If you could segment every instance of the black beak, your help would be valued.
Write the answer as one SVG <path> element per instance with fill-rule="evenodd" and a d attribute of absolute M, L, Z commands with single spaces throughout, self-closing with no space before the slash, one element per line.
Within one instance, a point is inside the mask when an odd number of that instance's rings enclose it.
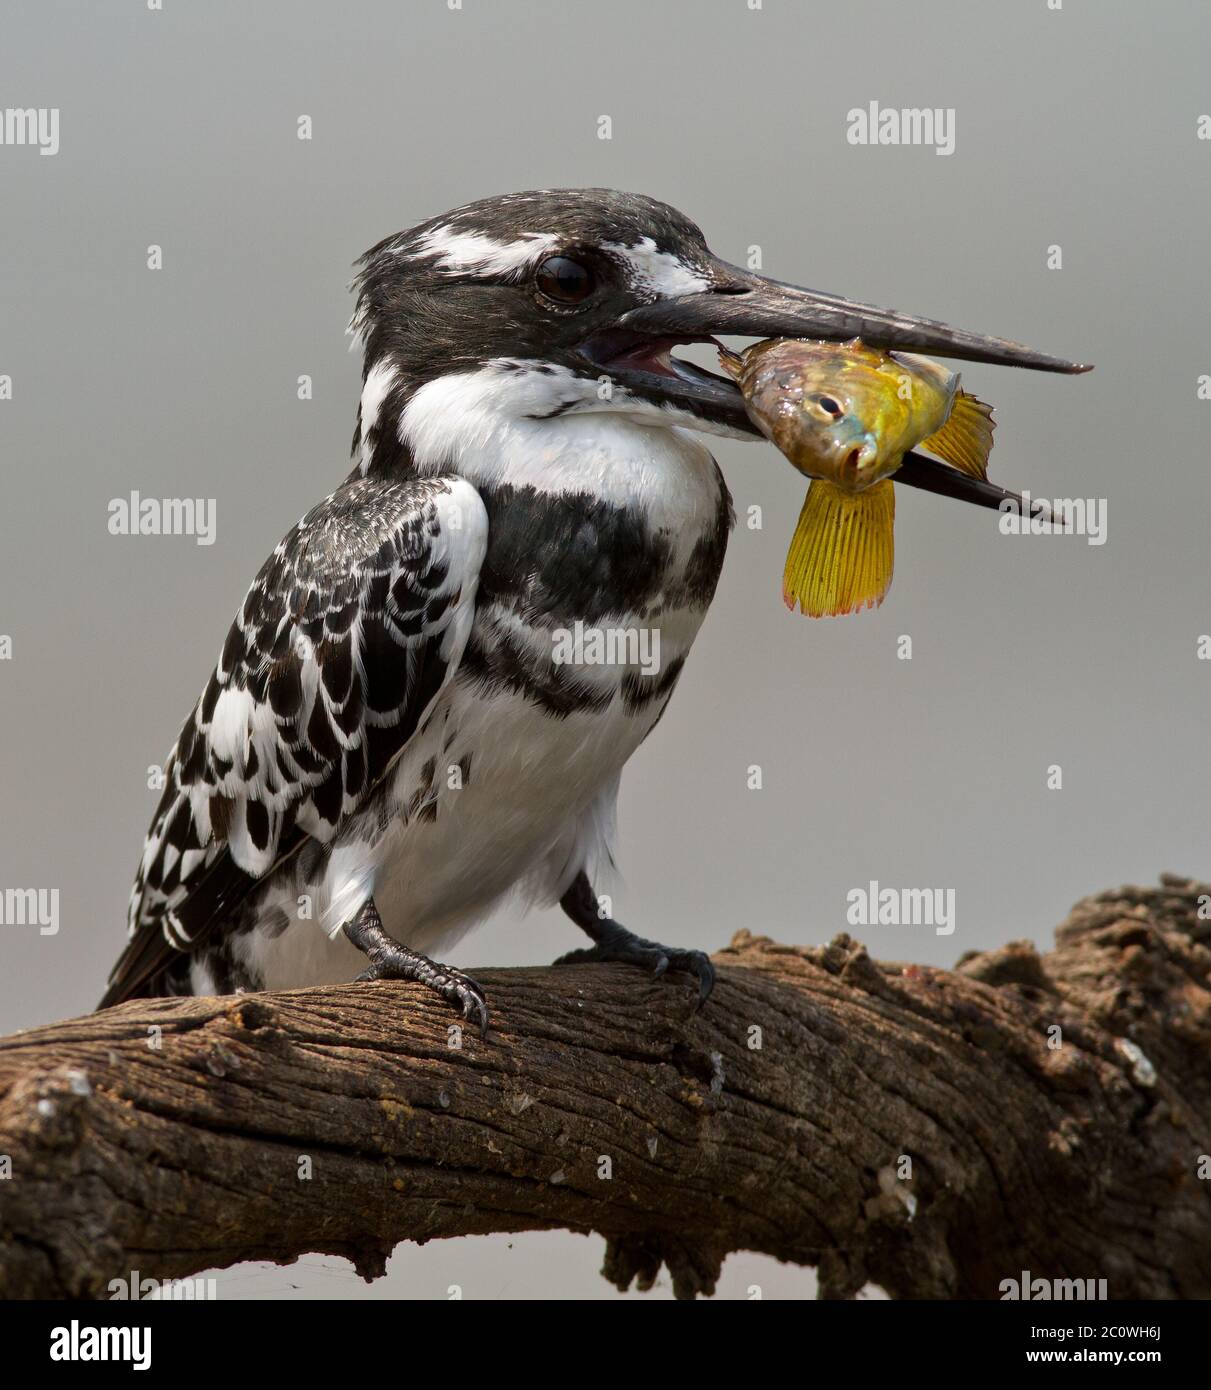
<path fill-rule="evenodd" d="M 768 279 L 716 260 L 713 287 L 699 292 L 656 300 L 624 314 L 615 329 L 585 343 L 581 351 L 597 366 L 635 391 L 744 433 L 758 433 L 748 420 L 739 391 L 730 381 L 671 356 L 671 348 L 678 343 L 708 342 L 719 335 L 847 340 L 858 336 L 870 347 L 1071 374 L 1087 372 L 1091 366 L 1045 354 L 1013 341 L 972 333 L 933 321 Z M 1015 495 L 911 453 L 896 476 L 896 481 L 992 507 Z"/>
<path fill-rule="evenodd" d="M 910 451 L 906 454 L 900 467 L 893 476 L 895 482 L 998 511 L 1005 502 L 1011 502 L 1020 516 L 1031 516 L 1030 507 L 1041 508 L 1037 515 L 1058 524 L 1059 520 L 1045 503 L 1034 500 L 1028 505 L 1022 497 L 987 480 L 969 475 L 927 456 Z"/>
<path fill-rule="evenodd" d="M 771 280 L 719 261 L 717 285 L 701 293 L 660 300 L 625 314 L 619 326 L 643 333 L 670 337 L 730 334 L 763 338 L 785 337 L 845 340 L 859 336 L 867 346 L 1061 373 L 1083 373 L 1091 367 L 1039 352 L 1013 341 L 971 333 L 934 321 Z"/>

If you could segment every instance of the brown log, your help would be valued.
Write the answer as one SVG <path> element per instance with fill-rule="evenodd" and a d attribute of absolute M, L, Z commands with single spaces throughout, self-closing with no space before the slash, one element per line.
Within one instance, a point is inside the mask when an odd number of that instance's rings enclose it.
<path fill-rule="evenodd" d="M 0 1183 L 0 1297 L 97 1296 L 132 1269 L 164 1280 L 257 1258 L 287 1262 L 310 1250 L 347 1256 L 371 1279 L 398 1241 L 559 1227 L 608 1237 L 606 1276 L 623 1289 L 668 1265 L 679 1297 L 711 1292 L 726 1254 L 749 1249 L 818 1268 L 822 1295 L 846 1297 L 871 1280 L 896 1297 L 997 1297 L 1006 1277 L 1106 1278 L 1110 1298 L 1211 1298 L 1211 1181 L 1205 1181 L 1211 1148 L 1211 922 L 1199 919 L 1198 898 L 1211 888 L 1168 875 L 1158 888 L 1124 888 L 1079 902 L 1042 958 L 1024 941 L 962 959 L 954 971 L 876 962 L 847 936 L 808 950 L 741 933 L 717 958 L 719 985 L 701 1013 L 685 978 L 648 979 L 632 968 L 587 966 L 477 971 L 494 1011 L 489 1038 L 454 1032 L 448 1008 L 418 987 L 385 982 L 226 998 L 143 1001 L 0 1040 L 0 1153 L 11 1158 L 11 1176 Z"/>

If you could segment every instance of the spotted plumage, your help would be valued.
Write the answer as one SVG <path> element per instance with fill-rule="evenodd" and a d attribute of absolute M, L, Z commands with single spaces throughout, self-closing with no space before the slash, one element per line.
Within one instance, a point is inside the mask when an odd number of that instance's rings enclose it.
<path fill-rule="evenodd" d="M 280 874 L 304 844 L 326 847 L 382 778 L 461 657 L 467 639 L 487 533 L 487 518 L 477 492 L 460 480 L 349 481 L 308 513 L 277 547 L 249 589 L 224 643 L 217 665 L 165 763 L 165 789 L 150 829 L 128 908 L 132 946 L 110 985 L 111 996 L 181 988 L 189 959 L 204 960 L 235 922 L 248 922 L 248 899 L 271 872 Z M 284 911 L 267 909 L 264 930 L 281 933 Z"/>

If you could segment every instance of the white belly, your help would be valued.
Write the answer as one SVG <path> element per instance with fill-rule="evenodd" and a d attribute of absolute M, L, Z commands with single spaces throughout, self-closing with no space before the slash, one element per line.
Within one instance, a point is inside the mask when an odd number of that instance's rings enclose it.
<path fill-rule="evenodd" d="M 449 717 L 459 732 L 449 754 L 471 755 L 469 773 L 462 788 L 447 785 L 458 766 L 457 756 L 440 763 L 435 820 L 396 822 L 380 846 L 382 857 L 375 876 L 374 897 L 389 931 L 426 953 L 445 950 L 523 879 L 534 897 L 556 899 L 577 867 L 573 853 L 581 838 L 581 820 L 603 790 L 615 791 L 620 770 L 650 728 L 655 711 L 627 715 L 620 700 L 607 713 L 579 713 L 557 721 L 513 692 L 472 699 L 463 690 L 455 694 Z M 416 763 L 400 769 L 398 786 L 406 788 Z M 600 846 L 581 847 L 593 854 Z"/>
<path fill-rule="evenodd" d="M 240 956 L 264 978 L 266 988 L 290 988 L 354 978 L 366 962 L 339 929 L 371 895 L 390 934 L 413 948 L 438 957 L 478 922 L 510 891 L 519 888 L 519 911 L 533 901 L 554 902 L 582 866 L 592 874 L 608 853 L 619 774 L 661 713 L 664 697 L 634 709 L 617 693 L 605 708 L 553 717 L 516 690 L 487 691 L 456 679 L 446 690 L 394 766 L 380 795 L 345 827 L 326 862 L 322 884 L 310 887 L 287 876 L 261 903 L 263 913 L 281 906 L 291 924 L 274 937 L 252 933 L 241 942 Z M 662 662 L 685 655 L 704 615 L 686 609 L 662 619 Z M 615 667 L 586 669 L 585 678 L 617 689 L 628 670 Z M 313 897 L 311 916 L 300 921 L 297 906 L 300 895 Z"/>
<path fill-rule="evenodd" d="M 410 746 L 395 770 L 395 799 L 405 807 L 415 798 L 427 760 L 437 757 L 433 811 L 425 818 L 398 819 L 378 847 L 373 894 L 389 931 L 424 952 L 445 950 L 513 888 L 522 886 L 530 900 L 555 902 L 581 866 L 592 871 L 608 852 L 619 773 L 659 717 L 665 698 L 654 698 L 635 710 L 618 692 L 625 679 L 639 675 L 638 666 L 581 667 L 586 687 L 613 695 L 605 707 L 554 717 L 515 690 L 486 693 L 458 680 L 448 689 L 415 750 Z M 682 610 L 659 619 L 662 668 L 686 655 L 703 617 L 700 611 Z M 460 759 L 471 760 L 460 787 Z"/>

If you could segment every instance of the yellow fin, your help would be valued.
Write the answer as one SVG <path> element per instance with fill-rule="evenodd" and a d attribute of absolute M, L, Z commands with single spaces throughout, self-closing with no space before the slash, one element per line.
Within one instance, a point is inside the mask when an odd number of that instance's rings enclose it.
<path fill-rule="evenodd" d="M 921 442 L 921 446 L 964 473 L 983 479 L 987 476 L 988 457 L 993 443 L 994 422 L 991 407 L 968 393 L 957 390 L 949 417 L 939 430 Z"/>
<path fill-rule="evenodd" d="M 792 610 L 797 604 L 805 615 L 816 617 L 838 615 L 881 604 L 891 582 L 894 556 L 894 489 L 891 481 L 886 479 L 857 494 L 848 494 L 818 478 L 810 484 L 787 557 L 783 582 L 783 599 Z"/>

